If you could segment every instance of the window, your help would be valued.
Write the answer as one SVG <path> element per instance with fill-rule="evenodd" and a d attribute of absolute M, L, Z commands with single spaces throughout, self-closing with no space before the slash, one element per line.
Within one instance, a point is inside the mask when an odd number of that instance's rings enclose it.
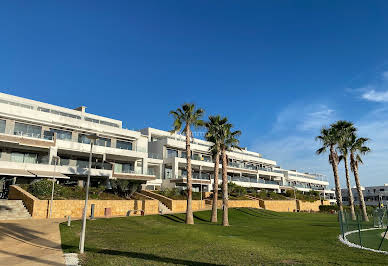
<path fill-rule="evenodd" d="M 122 163 L 124 164 L 119 163 L 115 163 L 114 172 L 119 173 L 133 173 L 134 171 L 134 164 L 132 163 Z"/>
<path fill-rule="evenodd" d="M 50 131 L 45 131 L 44 134 L 44 138 L 47 139 L 53 139 L 54 133 L 56 133 L 57 137 L 57 139 L 64 140 L 72 141 L 72 132 L 68 131 L 61 130 L 57 129 L 52 129 L 51 127 Z"/>
<path fill-rule="evenodd" d="M 38 157 L 37 154 L 28 153 L 24 153 L 12 152 L 11 155 L 11 160 L 12 162 L 25 163 L 34 163 L 34 164 L 38 163 L 37 158 Z"/>
<path fill-rule="evenodd" d="M 86 136 L 88 135 L 80 134 L 78 136 L 78 141 L 79 143 L 90 144 L 90 139 Z"/>
<path fill-rule="evenodd" d="M 84 120 L 90 122 L 97 123 L 98 125 L 100 121 L 99 120 L 87 117 L 85 117 Z"/>
<path fill-rule="evenodd" d="M 6 123 L 6 121 L 4 120 L 0 120 L 0 133 L 5 133 Z"/>
<path fill-rule="evenodd" d="M 99 138 L 97 139 L 95 144 L 99 146 L 110 147 L 111 147 L 111 139 L 105 138 Z"/>
<path fill-rule="evenodd" d="M 116 148 L 120 149 L 133 150 L 133 144 L 130 142 L 123 141 L 119 140 L 117 140 L 116 144 Z"/>
<path fill-rule="evenodd" d="M 167 157 L 169 158 L 176 157 L 178 156 L 178 152 L 175 150 L 171 149 L 167 149 Z"/>
<path fill-rule="evenodd" d="M 31 137 L 40 138 L 41 136 L 41 127 L 39 126 L 30 125 L 21 123 L 15 122 L 14 133 L 14 135 L 18 135 Z"/>

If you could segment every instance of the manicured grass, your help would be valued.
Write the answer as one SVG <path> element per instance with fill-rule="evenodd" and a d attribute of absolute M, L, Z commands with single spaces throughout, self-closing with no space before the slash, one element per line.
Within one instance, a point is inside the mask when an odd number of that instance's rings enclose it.
<path fill-rule="evenodd" d="M 361 240 L 362 246 L 370 248 L 375 249 L 377 250 L 381 242 L 382 238 L 381 234 L 386 231 L 382 229 L 378 229 L 376 230 L 366 231 L 362 231 L 361 234 Z M 360 242 L 359 233 L 357 232 L 347 236 L 347 239 L 351 242 L 356 243 L 354 244 L 360 245 Z M 388 251 L 388 239 L 384 239 L 383 244 L 382 242 L 381 250 Z M 387 259 L 387 265 L 388 263 L 388 257 Z"/>
<path fill-rule="evenodd" d="M 326 214 L 292 213 L 279 213 L 245 208 L 229 210 L 231 227 L 224 227 L 207 222 L 211 216 L 209 211 L 195 213 L 195 225 L 184 225 L 184 214 L 160 215 L 93 220 L 87 222 L 86 253 L 81 257 L 84 265 L 199 265 L 280 265 L 284 264 L 323 265 L 335 264 L 340 265 L 387 265 L 388 256 L 348 247 L 338 242 L 339 227 L 335 215 Z M 75 220 L 70 228 L 61 223 L 62 246 L 65 252 L 78 252 L 78 246 L 80 227 L 80 222 Z M 219 211 L 219 221 L 221 221 L 221 211 Z"/>

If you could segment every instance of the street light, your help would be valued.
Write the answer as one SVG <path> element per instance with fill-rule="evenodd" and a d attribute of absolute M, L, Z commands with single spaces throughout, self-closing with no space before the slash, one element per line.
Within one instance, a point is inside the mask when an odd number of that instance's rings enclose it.
<path fill-rule="evenodd" d="M 52 218 L 52 209 L 53 201 L 54 189 L 55 181 L 56 181 L 54 176 L 56 171 L 56 167 L 60 158 L 57 156 L 53 156 L 52 158 L 54 161 L 54 170 L 52 178 L 52 190 L 50 203 L 49 218 Z"/>
<path fill-rule="evenodd" d="M 99 138 L 96 134 L 92 134 L 87 136 L 87 137 L 90 141 L 90 146 L 89 163 L 87 181 L 86 187 L 85 204 L 83 212 L 82 229 L 81 228 L 80 242 L 79 246 L 80 252 L 82 255 L 84 252 L 85 235 L 86 227 L 86 222 L 87 208 L 88 194 L 90 182 L 91 169 L 92 159 L 92 152 L 94 141 Z"/>

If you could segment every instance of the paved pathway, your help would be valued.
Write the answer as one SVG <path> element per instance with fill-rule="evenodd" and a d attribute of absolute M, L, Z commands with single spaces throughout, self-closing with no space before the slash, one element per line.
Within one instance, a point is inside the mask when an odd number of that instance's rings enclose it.
<path fill-rule="evenodd" d="M 29 219 L 25 220 L 14 220 L 0 221 L 0 265 L 48 265 L 61 266 L 65 265 L 63 254 L 60 242 L 59 223 L 63 221 L 63 219 L 43 220 L 45 219 Z"/>

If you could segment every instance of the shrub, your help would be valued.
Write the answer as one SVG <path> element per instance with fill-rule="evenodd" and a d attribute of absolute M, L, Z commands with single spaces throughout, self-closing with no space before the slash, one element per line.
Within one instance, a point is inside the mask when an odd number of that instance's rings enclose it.
<path fill-rule="evenodd" d="M 333 212 L 337 212 L 339 209 L 340 208 L 336 205 L 320 205 L 319 208 L 320 212 L 326 212 L 330 213 Z"/>
<path fill-rule="evenodd" d="M 86 191 L 83 188 L 76 186 L 73 187 L 55 183 L 54 188 L 54 200 L 63 200 L 68 199 L 81 200 L 85 199 L 85 195 Z M 23 186 L 23 188 L 33 195 L 42 200 L 46 200 L 51 199 L 52 187 L 52 181 L 47 179 L 42 179 L 27 186 Z M 98 187 L 89 187 L 89 199 L 124 199 L 111 193 L 105 193 L 105 187 L 102 186 Z"/>

